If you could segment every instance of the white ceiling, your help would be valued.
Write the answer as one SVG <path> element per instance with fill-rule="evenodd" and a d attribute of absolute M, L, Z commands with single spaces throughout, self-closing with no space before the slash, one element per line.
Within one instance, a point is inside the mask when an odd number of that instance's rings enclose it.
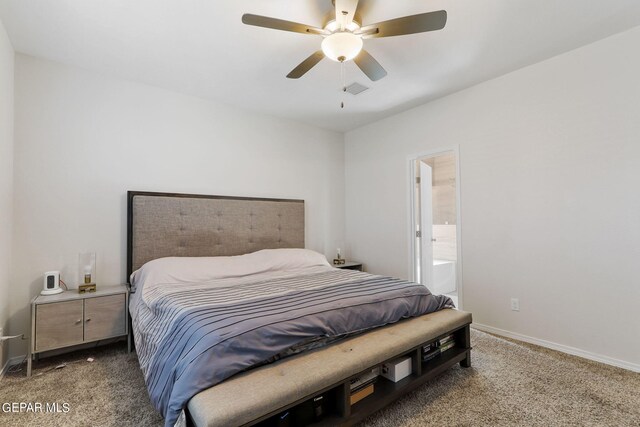
<path fill-rule="evenodd" d="M 340 65 L 326 59 L 299 80 L 286 79 L 285 75 L 320 46 L 321 37 L 246 26 L 241 23 L 241 15 L 246 12 L 322 26 L 333 9 L 329 0 L 0 0 L 0 15 L 16 51 L 173 90 L 272 115 L 289 118 L 337 131 L 346 131 L 630 28 L 640 24 L 640 1 L 636 0 L 361 0 L 359 9 L 364 25 L 406 15 L 444 9 L 449 13 L 445 30 L 408 36 L 365 40 L 365 48 L 388 70 L 388 77 L 372 83 L 350 62 L 347 67 L 347 84 L 356 81 L 372 88 L 359 95 L 341 94 Z M 341 110 L 339 106 L 344 96 L 346 106 Z"/>

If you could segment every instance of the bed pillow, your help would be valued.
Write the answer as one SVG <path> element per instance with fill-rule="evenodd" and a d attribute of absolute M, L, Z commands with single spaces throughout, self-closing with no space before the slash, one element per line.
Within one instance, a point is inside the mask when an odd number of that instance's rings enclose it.
<path fill-rule="evenodd" d="M 330 267 L 325 256 L 317 252 L 307 249 L 285 248 L 287 249 L 267 249 L 248 254 L 235 256 L 201 257 L 171 257 L 161 258 L 147 262 L 139 269 L 131 274 L 131 283 L 134 290 L 141 283 L 147 282 L 154 283 L 182 283 L 205 282 L 223 278 L 238 277 L 267 272 L 303 270 L 310 267 L 325 266 Z"/>

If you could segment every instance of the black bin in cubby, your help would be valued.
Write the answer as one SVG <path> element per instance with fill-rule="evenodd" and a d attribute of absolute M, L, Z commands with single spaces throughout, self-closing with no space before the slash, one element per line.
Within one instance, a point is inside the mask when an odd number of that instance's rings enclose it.
<path fill-rule="evenodd" d="M 321 394 L 301 403 L 292 409 L 292 420 L 295 426 L 302 426 L 314 423 L 320 421 L 326 416 L 329 409 L 328 406 L 328 396 L 325 394 Z"/>
<path fill-rule="evenodd" d="M 331 391 L 317 395 L 287 410 L 273 416 L 257 424 L 257 426 L 264 427 L 298 427 L 316 423 L 320 421 L 330 414 L 334 413 L 336 404 L 335 399 L 335 394 L 332 389 Z"/>

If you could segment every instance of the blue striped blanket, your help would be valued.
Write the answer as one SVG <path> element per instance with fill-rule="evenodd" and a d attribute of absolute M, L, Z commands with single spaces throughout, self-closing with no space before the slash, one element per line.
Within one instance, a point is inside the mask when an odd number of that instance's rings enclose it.
<path fill-rule="evenodd" d="M 432 295 L 426 287 L 411 282 L 359 272 L 328 267 L 313 267 L 297 273 L 286 272 L 220 279 L 206 283 L 142 283 L 132 296 L 130 305 L 136 348 L 152 402 L 165 418 L 165 427 L 173 426 L 191 397 L 235 374 L 262 363 L 319 338 L 337 338 L 453 306 L 449 297 Z"/>

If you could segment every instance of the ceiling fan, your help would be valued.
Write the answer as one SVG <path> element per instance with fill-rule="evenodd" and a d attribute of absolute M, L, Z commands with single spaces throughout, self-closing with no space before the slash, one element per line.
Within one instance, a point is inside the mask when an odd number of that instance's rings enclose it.
<path fill-rule="evenodd" d="M 447 19 L 447 13 L 443 10 L 408 16 L 363 26 L 355 18 L 358 0 L 333 0 L 336 18 L 327 23 L 323 29 L 299 23 L 263 16 L 251 14 L 243 14 L 242 19 L 243 24 L 311 35 L 318 35 L 324 38 L 321 44 L 321 49 L 315 52 L 303 61 L 288 74 L 287 78 L 296 79 L 300 78 L 321 61 L 325 56 L 332 60 L 343 63 L 352 59 L 370 80 L 377 81 L 388 74 L 385 70 L 363 47 L 363 39 L 397 36 L 439 30 L 445 27 Z"/>

